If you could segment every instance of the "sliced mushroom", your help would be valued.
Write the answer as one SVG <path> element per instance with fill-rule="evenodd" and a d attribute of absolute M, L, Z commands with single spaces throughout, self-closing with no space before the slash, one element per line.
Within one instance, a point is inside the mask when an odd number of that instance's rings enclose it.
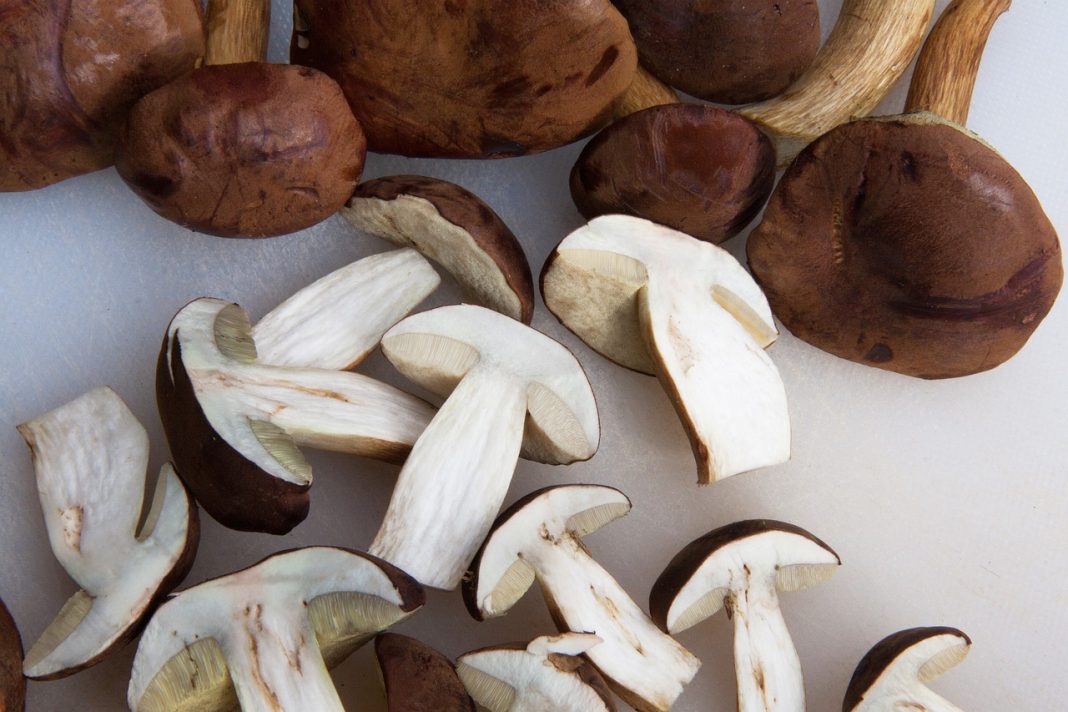
<path fill-rule="evenodd" d="M 402 635 L 387 633 L 378 636 L 375 640 L 375 653 L 383 680 L 387 701 L 387 712 L 475 712 L 475 704 L 468 695 L 452 663 L 442 654 L 424 643 Z"/>
<path fill-rule="evenodd" d="M 312 470 L 297 447 L 302 445 L 394 461 L 401 460 L 429 422 L 434 410 L 428 404 L 393 387 L 355 373 L 318 369 L 283 368 L 259 364 L 247 314 L 238 305 L 204 297 L 189 304 L 174 317 L 165 336 L 157 367 L 157 399 L 163 424 L 180 475 L 202 506 L 223 525 L 237 529 L 284 533 L 307 517 Z"/>
<path fill-rule="evenodd" d="M 499 216 L 482 200 L 462 187 L 439 179 L 405 175 L 375 179 L 361 184 L 341 212 L 356 228 L 403 246 L 410 246 L 441 265 L 457 279 L 465 300 L 495 310 L 529 325 L 534 308 L 534 295 L 530 268 L 519 241 Z"/>
<path fill-rule="evenodd" d="M 931 691 L 926 685 L 961 663 L 968 654 L 972 640 L 963 632 L 953 628 L 933 627 L 905 630 L 887 637 L 874 646 L 860 662 L 852 678 L 843 703 L 843 712 L 892 712 L 896 710 L 923 710 L 927 712 L 963 712 L 960 708 Z"/>
<path fill-rule="evenodd" d="M 328 547 L 312 547 L 273 555 L 250 568 L 218 578 L 178 593 L 155 613 L 142 636 L 133 664 L 128 693 L 129 706 L 135 712 L 221 712 L 239 706 L 244 710 L 283 712 L 344 712 L 328 670 L 384 629 L 404 619 L 424 605 L 426 595 L 416 582 L 398 569 L 365 554 Z"/>
<path fill-rule="evenodd" d="M 162 467 L 146 522 L 138 527 L 144 501 L 149 448 L 147 433 L 120 398 L 110 388 L 98 388 L 46 414 L 18 426 L 34 460 L 38 490 L 52 551 L 80 590 L 71 597 L 28 652 L 23 663 L 26 676 L 35 679 L 59 679 L 91 666 L 135 636 L 141 623 L 159 601 L 183 580 L 193 563 L 200 535 L 196 508 L 170 464 Z"/>
<path fill-rule="evenodd" d="M 550 256 L 543 271 L 541 285 L 545 304 L 562 323 L 598 352 L 621 365 L 658 376 L 686 428 L 697 460 L 699 481 L 706 484 L 742 472 L 785 462 L 790 455 L 790 425 L 784 388 L 776 367 L 764 351 L 777 337 L 770 309 L 758 286 L 730 254 L 720 248 L 642 219 L 625 216 L 602 216 L 565 238 Z"/>
<path fill-rule="evenodd" d="M 404 569 L 428 587 L 455 589 L 501 507 L 523 445 L 528 458 L 556 465 L 592 458 L 599 443 L 599 421 L 592 391 L 581 365 L 565 347 L 531 328 L 495 312 L 473 305 L 455 305 L 417 314 L 402 321 L 385 335 L 381 347 L 386 357 L 404 376 L 448 399 L 415 444 L 402 469 L 387 513 L 370 551 Z"/>
<path fill-rule="evenodd" d="M 23 674 L 22 656 L 23 652 L 21 637 L 14 621 L 4 602 L 0 599 L 0 711 L 5 712 L 23 712 L 25 705 L 26 680 Z"/>
<path fill-rule="evenodd" d="M 615 692 L 638 711 L 668 710 L 700 667 L 700 662 L 670 637 L 662 633 L 610 575 L 591 557 L 580 538 L 629 513 L 632 504 L 624 494 L 607 486 L 575 485 L 544 488 L 519 500 L 498 518 L 475 560 L 462 590 L 470 614 L 479 620 L 506 614 L 537 579 L 555 622 L 561 631 L 584 631 L 598 636 L 603 642 L 585 652 Z"/>
<path fill-rule="evenodd" d="M 565 633 L 558 636 L 541 636 L 525 646 L 503 646 L 480 649 L 462 655 L 457 661 L 457 671 L 464 684 L 480 706 L 492 712 L 615 712 L 615 705 L 603 678 L 581 655 L 602 641 L 596 635 L 582 633 Z"/>
<path fill-rule="evenodd" d="M 842 562 L 834 551 L 813 535 L 793 525 L 767 520 L 748 520 L 721 527 L 692 542 L 675 557 L 655 583 L 649 598 L 652 617 L 663 630 L 673 634 L 680 633 L 725 609 L 734 626 L 734 649 L 739 712 L 795 712 L 805 709 L 804 684 L 800 662 L 781 611 L 778 591 L 796 591 L 822 583 L 834 574 Z"/>

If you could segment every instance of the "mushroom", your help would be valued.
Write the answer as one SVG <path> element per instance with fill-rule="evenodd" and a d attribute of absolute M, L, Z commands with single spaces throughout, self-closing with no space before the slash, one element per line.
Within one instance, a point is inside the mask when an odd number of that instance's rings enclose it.
<path fill-rule="evenodd" d="M 100 662 L 109 653 L 133 639 L 157 603 L 184 579 L 193 564 L 200 535 L 196 508 L 171 466 L 162 467 L 146 521 L 139 526 L 144 498 L 149 449 L 148 434 L 120 398 L 110 388 L 97 388 L 46 414 L 18 426 L 34 460 L 38 491 L 51 547 L 58 561 L 81 589 L 70 598 L 28 652 L 22 665 L 26 676 L 43 681 L 65 677 Z"/>
<path fill-rule="evenodd" d="M 565 633 L 558 636 L 542 636 L 525 645 L 511 645 L 479 649 L 462 655 L 457 661 L 457 673 L 478 704 L 491 712 L 541 712 L 547 710 L 558 712 L 615 712 L 616 708 L 604 680 L 592 665 L 580 656 L 601 641 L 596 635 L 581 633 Z"/>
<path fill-rule="evenodd" d="M 734 113 L 710 106 L 676 103 L 653 107 L 624 117 L 603 130 L 587 144 L 572 169 L 570 183 L 572 198 L 587 220 L 605 214 L 618 213 L 642 217 L 716 244 L 737 235 L 760 211 L 771 192 L 775 176 L 775 156 L 771 143 L 752 123 Z"/>
<path fill-rule="evenodd" d="M 312 547 L 276 554 L 246 569 L 201 584 L 176 594 L 155 613 L 142 636 L 134 661 L 128 692 L 129 707 L 135 712 L 173 712 L 177 710 L 216 712 L 233 709 L 280 712 L 343 712 L 343 708 L 328 672 L 376 634 L 411 615 L 425 603 L 425 594 L 418 584 L 400 570 L 365 554 L 329 547 Z"/>
<path fill-rule="evenodd" d="M 26 680 L 23 674 L 22 665 L 23 647 L 18 629 L 4 602 L 0 599 L 0 709 L 4 712 L 22 712 L 25 708 L 25 698 Z"/>
<path fill-rule="evenodd" d="M 982 50 L 995 20 L 1009 5 L 1008 0 L 961 0 L 950 5 L 930 39 L 918 66 L 908 111 L 925 109 L 905 116 L 857 121 L 832 131 L 805 150 L 785 174 L 748 246 L 749 265 L 780 320 L 798 337 L 841 358 L 925 379 L 960 377 L 994 368 L 1018 353 L 1051 308 L 1063 282 L 1062 254 L 1056 231 L 1027 183 L 1001 156 L 955 121 L 965 119 Z"/>
<path fill-rule="evenodd" d="M 566 464 L 592 457 L 599 443 L 599 422 L 594 396 L 582 367 L 568 349 L 541 333 L 501 314 L 473 305 L 452 305 L 410 316 L 393 327 L 382 340 L 382 352 L 405 377 L 448 399 L 417 440 L 402 469 L 384 520 L 369 552 L 399 566 L 428 587 L 455 589 L 499 511 L 523 446 L 527 458 L 553 464 Z"/>
<path fill-rule="evenodd" d="M 119 174 L 152 209 L 167 219 L 200 232 L 229 237 L 263 237 L 293 232 L 318 223 L 336 212 L 352 194 L 363 168 L 367 142 L 338 85 L 322 72 L 306 67 L 264 64 L 269 2 L 265 0 L 211 0 L 209 12 L 210 44 L 222 47 L 208 52 L 209 66 L 201 67 L 142 98 L 134 108 L 122 133 L 116 164 Z"/>
<path fill-rule="evenodd" d="M 767 520 L 748 520 L 721 527 L 690 543 L 672 560 L 653 586 L 650 598 L 651 616 L 663 630 L 675 635 L 716 614 L 722 607 L 734 624 L 734 649 L 739 712 L 795 712 L 805 709 L 804 684 L 800 662 L 782 614 L 777 591 L 796 591 L 822 583 L 834 574 L 841 563 L 837 554 L 815 536 L 793 525 Z"/>
<path fill-rule="evenodd" d="M 954 628 L 932 627 L 906 630 L 889 636 L 878 643 L 864 656 L 853 675 L 843 702 L 843 712 L 891 712 L 895 710 L 923 710 L 927 712 L 962 712 L 958 707 L 931 691 L 926 685 L 962 662 L 970 651 L 971 639 L 964 633 Z"/>
<path fill-rule="evenodd" d="M 190 303 L 174 317 L 163 340 L 156 373 L 157 400 L 165 432 L 180 475 L 204 509 L 222 524 L 235 529 L 284 533 L 303 520 L 308 513 L 311 468 L 297 447 L 303 445 L 393 461 L 401 460 L 429 422 L 434 410 L 426 403 L 399 390 L 359 374 L 322 369 L 276 367 L 259 363 L 247 315 L 238 305 L 204 297 Z"/>
<path fill-rule="evenodd" d="M 463 587 L 464 600 L 472 616 L 479 620 L 506 614 L 537 579 L 552 615 L 560 631 L 590 632 L 604 641 L 584 652 L 617 694 L 638 711 L 667 711 L 699 669 L 701 662 L 670 637 L 660 631 L 611 576 L 591 557 L 580 538 L 630 512 L 631 502 L 617 489 L 596 485 L 555 486 L 536 491 L 516 502 L 498 518 L 475 560 Z"/>
<path fill-rule="evenodd" d="M 534 295 L 530 268 L 519 241 L 499 216 L 478 197 L 460 186 L 439 179 L 403 175 L 375 179 L 361 184 L 341 212 L 355 228 L 402 246 L 410 246 L 441 265 L 457 279 L 465 300 L 495 310 L 529 325 L 534 308 Z"/>
<path fill-rule="evenodd" d="M 0 90 L 0 180 L 0 191 L 21 191 L 39 188 L 112 165 L 118 131 L 130 107 L 145 94 L 192 69 L 205 53 L 204 24 L 198 0 L 60 0 L 53 2 L 6 2 L 0 27 Z"/>
<path fill-rule="evenodd" d="M 685 426 L 697 459 L 699 482 L 706 484 L 739 473 L 784 462 L 790 455 L 790 425 L 784 388 L 777 370 L 764 351 L 778 336 L 764 295 L 739 263 L 723 249 L 642 219 L 615 215 L 597 218 L 564 239 L 551 254 L 542 273 L 541 286 L 545 304 L 561 322 L 599 353 L 625 367 L 658 376 Z"/>
<path fill-rule="evenodd" d="M 660 81 L 639 64 L 636 72 L 629 88 L 615 103 L 613 114 L 614 118 L 618 119 L 639 111 L 658 105 L 676 103 L 680 101 L 679 97 L 675 90 Z"/>
<path fill-rule="evenodd" d="M 452 664 L 444 655 L 422 642 L 399 634 L 385 633 L 375 638 L 375 653 L 383 680 L 387 701 L 387 712 L 475 712 L 475 706 L 465 689 Z"/>
<path fill-rule="evenodd" d="M 465 2 L 427 3 L 414 0 L 377 0 L 373 3 L 325 3 L 312 0 L 296 0 L 298 12 L 291 52 L 292 61 L 323 70 L 340 84 L 365 131 L 372 151 L 417 156 L 481 158 L 521 155 L 558 147 L 592 132 L 610 120 L 614 102 L 628 89 L 635 74 L 637 54 L 625 20 L 608 0 L 549 0 L 535 4 L 472 0 Z"/>

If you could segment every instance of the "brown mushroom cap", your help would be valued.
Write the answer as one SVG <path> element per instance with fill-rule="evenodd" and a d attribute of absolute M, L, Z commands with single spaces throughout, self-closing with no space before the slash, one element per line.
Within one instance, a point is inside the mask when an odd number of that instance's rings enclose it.
<path fill-rule="evenodd" d="M 1018 352 L 1050 309 L 1064 280 L 1061 250 L 1056 232 L 1027 183 L 999 154 L 965 130 L 927 113 L 887 119 L 859 121 L 839 127 L 807 147 L 784 175 L 748 245 L 749 264 L 777 316 L 796 336 L 840 357 L 925 379 L 963 376 L 994 368 Z"/>
<path fill-rule="evenodd" d="M 441 653 L 420 641 L 399 634 L 385 633 L 375 638 L 375 652 L 382 675 L 387 699 L 388 712 L 475 712 L 475 706 L 450 661 Z"/>
<path fill-rule="evenodd" d="M 650 108 L 628 116 L 610 125 L 587 144 L 571 172 L 571 193 L 577 207 L 587 219 L 614 212 L 645 218 L 717 244 L 737 234 L 757 215 L 771 192 L 775 175 L 775 155 L 770 141 L 750 122 L 734 113 L 713 107 L 689 104 L 670 104 Z"/>
<path fill-rule="evenodd" d="M 691 95 L 720 103 L 743 104 L 774 97 L 784 91 L 813 61 L 820 45 L 819 7 L 816 0 L 762 0 L 743 2 L 732 0 L 612 0 L 630 23 L 643 65 L 661 80 Z"/>
<path fill-rule="evenodd" d="M 338 86 L 329 77 L 311 68 L 288 65 L 253 63 L 202 67 L 145 97 L 132 109 L 115 164 L 121 176 L 149 206 L 163 217 L 195 230 L 222 236 L 262 237 L 289 233 L 314 225 L 337 211 L 351 195 L 362 171 L 366 148 L 365 139 Z"/>
<path fill-rule="evenodd" d="M 22 665 L 23 649 L 20 635 L 16 625 L 4 602 L 0 599 L 0 709 L 4 712 L 21 712 L 25 707 L 25 695 L 26 681 L 23 675 Z"/>
<path fill-rule="evenodd" d="M 345 91 L 374 151 L 407 155 L 474 158 L 520 155 L 554 148 L 594 131 L 609 120 L 613 102 L 629 87 L 637 66 L 637 53 L 625 21 L 608 0 L 548 0 L 534 4 L 478 0 L 421 3 L 413 0 L 376 0 L 354 3 L 330 3 L 297 0 L 300 15 L 291 49 L 292 61 L 319 68 L 335 78 Z"/>
<path fill-rule="evenodd" d="M 148 3 L 131 0 L 61 0 L 54 2 L 5 2 L 0 37 L 0 93 L 4 98 L 0 110 L 0 191 L 30 190 L 111 165 L 116 138 L 127 111 L 143 95 L 192 69 L 205 51 L 203 19 L 198 0 L 154 0 Z"/>

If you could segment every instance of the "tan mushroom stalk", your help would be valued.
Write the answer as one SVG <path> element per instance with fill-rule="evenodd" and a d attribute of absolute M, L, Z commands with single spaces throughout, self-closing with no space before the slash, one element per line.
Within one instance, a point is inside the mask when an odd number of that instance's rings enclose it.
<path fill-rule="evenodd" d="M 133 664 L 128 693 L 129 708 L 135 712 L 222 712 L 238 706 L 245 711 L 300 712 L 344 712 L 328 671 L 379 632 L 411 615 L 425 603 L 424 593 L 414 580 L 390 565 L 361 553 L 326 547 L 313 547 L 276 554 L 245 570 L 218 578 L 178 593 L 156 612 L 142 635 Z"/>
<path fill-rule="evenodd" d="M 405 636 L 391 633 L 385 633 L 376 637 L 374 649 L 385 692 L 388 712 L 475 712 L 475 704 L 468 695 L 452 663 L 444 655 L 422 642 Z"/>
<path fill-rule="evenodd" d="M 157 602 L 183 580 L 193 563 L 200 534 L 196 508 L 170 465 L 162 467 L 145 524 L 138 526 L 144 502 L 149 446 L 147 433 L 122 401 L 110 388 L 99 388 L 18 427 L 33 456 L 40 500 L 51 547 L 58 561 L 79 587 L 30 649 L 24 660 L 24 674 L 33 679 L 60 679 L 97 663 L 108 653 L 132 639 Z"/>
<path fill-rule="evenodd" d="M 611 575 L 593 559 L 580 539 L 629 512 L 632 505 L 625 495 L 610 487 L 592 485 L 555 486 L 534 492 L 515 503 L 499 517 L 465 580 L 463 592 L 468 611 L 479 620 L 506 614 L 537 579 L 555 621 L 561 631 L 589 632 L 603 641 L 585 652 L 616 693 L 639 711 L 668 710 L 700 667 L 700 662 L 678 643 L 660 631 Z"/>
<path fill-rule="evenodd" d="M 676 91 L 652 75 L 649 71 L 639 64 L 633 80 L 629 88 L 616 102 L 614 106 L 614 118 L 619 119 L 651 107 L 679 102 L 680 98 Z"/>
<path fill-rule="evenodd" d="M 743 472 L 784 462 L 790 455 L 790 426 L 785 391 L 777 369 L 764 351 L 777 337 L 770 309 L 757 284 L 734 258 L 721 248 L 639 218 L 603 215 L 566 237 L 551 255 L 542 273 L 541 286 L 546 305 L 562 323 L 598 352 L 620 365 L 659 377 L 686 429 L 697 461 L 699 482 L 706 484 Z"/>
<path fill-rule="evenodd" d="M 734 650 L 739 712 L 803 712 L 805 708 L 804 684 L 800 662 L 781 611 L 778 591 L 797 591 L 823 582 L 836 572 L 841 560 L 826 544 L 797 526 L 766 520 L 743 521 L 717 529 L 692 542 L 675 557 L 655 583 L 650 596 L 651 614 L 659 626 L 673 635 L 682 632 L 725 609 L 734 626 Z"/>
<path fill-rule="evenodd" d="M 22 660 L 23 652 L 21 637 L 14 621 L 4 602 L 0 599 L 0 710 L 7 712 L 23 712 L 25 705 L 26 678 L 24 677 Z"/>
<path fill-rule="evenodd" d="M 391 329 L 382 340 L 383 354 L 403 375 L 447 399 L 415 444 L 402 469 L 385 518 L 369 551 L 404 569 L 428 587 L 455 589 L 500 509 L 522 448 L 526 457 L 556 465 L 592 458 L 599 443 L 599 421 L 591 387 L 578 361 L 565 347 L 519 322 L 482 307 L 457 304 L 410 316 Z"/>

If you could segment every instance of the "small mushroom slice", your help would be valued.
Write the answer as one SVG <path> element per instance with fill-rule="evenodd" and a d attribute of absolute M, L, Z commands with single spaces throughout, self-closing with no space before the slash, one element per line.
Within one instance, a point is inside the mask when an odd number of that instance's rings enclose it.
<path fill-rule="evenodd" d="M 129 706 L 135 712 L 221 712 L 238 706 L 247 711 L 298 712 L 344 712 L 328 670 L 384 629 L 408 617 L 425 603 L 425 595 L 419 584 L 398 569 L 365 554 L 329 547 L 313 547 L 276 554 L 251 567 L 179 592 L 156 612 L 143 634 L 133 664 L 128 693 Z"/>
<path fill-rule="evenodd" d="M 199 538 L 198 512 L 170 464 L 162 468 L 146 523 L 138 527 L 144 501 L 149 448 L 148 434 L 120 398 L 110 388 L 97 388 L 46 414 L 17 427 L 33 455 L 38 490 L 51 547 L 58 561 L 80 588 L 62 608 L 24 658 L 24 674 L 33 679 L 59 679 L 95 664 L 111 651 L 131 640 L 156 603 L 183 580 L 193 563 Z"/>
<path fill-rule="evenodd" d="M 592 457 L 599 443 L 599 424 L 595 400 L 584 370 L 568 349 L 533 329 L 493 311 L 473 305 L 451 305 L 408 317 L 388 332 L 382 342 L 383 353 L 404 376 L 448 399 L 416 442 L 401 472 L 383 523 L 369 551 L 395 564 L 429 587 L 452 589 L 458 584 L 503 503 L 522 445 L 528 458 L 552 464 L 566 464 Z"/>
<path fill-rule="evenodd" d="M 479 620 L 506 614 L 537 579 L 554 620 L 561 631 L 582 631 L 594 634 L 604 641 L 584 653 L 607 679 L 613 690 L 638 711 L 668 710 L 700 667 L 700 662 L 673 639 L 661 632 L 603 567 L 592 558 L 580 539 L 629 512 L 632 504 L 622 492 L 609 487 L 593 485 L 555 486 L 539 490 L 516 502 L 498 518 L 464 581 L 463 595 L 470 614 Z"/>
<path fill-rule="evenodd" d="M 769 520 L 748 520 L 721 527 L 692 542 L 675 557 L 655 583 L 650 596 L 650 613 L 660 627 L 673 635 L 683 631 L 725 609 L 734 626 L 734 650 L 739 712 L 795 712 L 805 709 L 804 684 L 800 662 L 781 611 L 777 591 L 797 591 L 823 582 L 835 573 L 841 562 L 836 553 L 816 537 L 793 525 Z"/>
<path fill-rule="evenodd" d="M 685 426 L 698 464 L 698 479 L 702 484 L 786 461 L 790 454 L 790 425 L 784 386 L 775 365 L 763 350 L 778 337 L 768 303 L 752 278 L 728 252 L 684 234 L 638 218 L 614 215 L 599 217 L 565 238 L 551 255 L 542 273 L 541 286 L 545 304 L 559 320 L 590 346 L 619 365 L 658 376 Z"/>
<path fill-rule="evenodd" d="M 413 247 L 451 273 L 459 283 L 465 300 L 497 311 L 527 324 L 531 321 L 534 305 L 533 284 L 529 265 L 519 241 L 499 216 L 478 197 L 460 186 L 436 178 L 403 175 L 375 179 L 361 184 L 341 212 L 355 228 L 401 245 Z"/>
<path fill-rule="evenodd" d="M 875 645 L 860 662 L 848 687 L 843 704 L 843 712 L 895 712 L 899 710 L 924 710 L 928 712 L 963 712 L 960 708 L 931 691 L 926 685 L 962 662 L 970 651 L 971 639 L 960 630 L 946 627 L 913 628 L 892 634 Z"/>
<path fill-rule="evenodd" d="M 580 655 L 601 642 L 598 636 L 582 633 L 564 633 L 558 636 L 544 636 L 537 638 L 524 647 L 520 645 L 492 647 L 466 653 L 457 660 L 457 674 L 480 706 L 492 712 L 615 712 L 615 705 L 604 681 L 594 667 Z"/>
<path fill-rule="evenodd" d="M 384 685 L 387 701 L 387 712 L 475 712 L 475 704 L 468 695 L 452 663 L 438 651 L 415 639 L 392 633 L 385 633 L 375 638 L 375 652 Z"/>
<path fill-rule="evenodd" d="M 22 712 L 25 708 L 25 699 L 26 679 L 23 674 L 23 648 L 20 634 L 14 621 L 4 602 L 0 599 L 0 712 Z"/>
<path fill-rule="evenodd" d="M 167 438 L 181 477 L 204 508 L 223 525 L 236 529 L 284 533 L 307 517 L 312 470 L 297 447 L 304 445 L 393 461 L 401 460 L 432 417 L 433 407 L 393 387 L 355 373 L 318 369 L 283 368 L 259 364 L 247 314 L 238 305 L 204 297 L 187 305 L 172 320 L 163 343 L 157 367 L 157 399 Z"/>

